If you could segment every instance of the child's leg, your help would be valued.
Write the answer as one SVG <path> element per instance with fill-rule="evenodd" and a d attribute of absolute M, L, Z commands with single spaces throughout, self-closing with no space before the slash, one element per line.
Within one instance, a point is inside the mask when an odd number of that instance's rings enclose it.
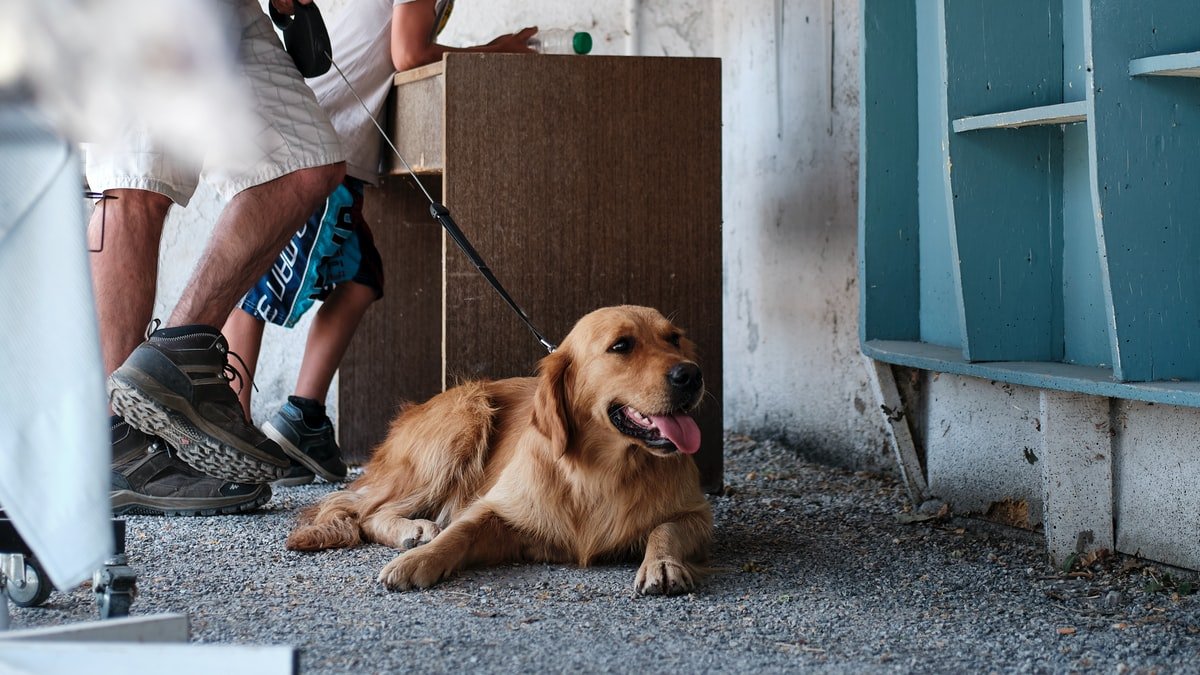
<path fill-rule="evenodd" d="M 352 281 L 346 281 L 335 287 L 322 304 L 311 324 L 295 392 L 296 396 L 307 398 L 324 403 L 333 377 L 366 310 L 377 299 L 377 291 L 369 286 Z M 261 337 L 261 321 L 258 332 Z"/>
<path fill-rule="evenodd" d="M 341 481 L 348 473 L 335 439 L 335 431 L 325 411 L 325 399 L 333 376 L 366 309 L 377 298 L 378 292 L 370 286 L 347 280 L 339 283 L 329 292 L 313 319 L 309 331 L 295 391 L 275 414 L 264 422 L 263 431 L 284 449 L 298 464 L 293 467 L 297 484 L 312 480 L 314 474 L 330 482 Z"/>
<path fill-rule="evenodd" d="M 243 379 L 239 393 L 239 398 L 245 413 L 247 420 L 251 420 L 251 396 L 253 388 L 251 384 L 255 373 L 263 336 L 265 322 L 238 307 L 232 311 L 221 331 L 228 341 L 230 351 L 238 355 L 244 362 L 245 368 L 235 359 L 230 359 L 230 364 L 240 372 Z"/>

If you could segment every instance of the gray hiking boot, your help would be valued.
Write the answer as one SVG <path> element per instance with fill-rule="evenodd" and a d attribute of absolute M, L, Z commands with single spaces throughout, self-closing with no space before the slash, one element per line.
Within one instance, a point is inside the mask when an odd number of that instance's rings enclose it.
<path fill-rule="evenodd" d="M 207 326 L 181 326 L 154 331 L 108 379 L 108 388 L 112 409 L 132 426 L 147 434 L 160 437 L 172 447 L 179 459 L 204 474 L 239 483 L 267 483 L 285 475 L 291 464 L 290 458 L 270 439 L 246 420 L 237 395 L 230 385 L 230 379 L 238 373 L 228 363 L 228 343 L 217 329 Z"/>
<path fill-rule="evenodd" d="M 339 482 L 347 476 L 347 469 L 335 440 L 331 421 L 325 416 L 318 425 L 310 426 L 299 407 L 288 400 L 278 412 L 262 425 L 263 432 L 280 446 L 288 455 L 305 469 L 329 482 Z"/>
<path fill-rule="evenodd" d="M 253 510 L 271 500 L 270 486 L 228 482 L 201 474 L 172 456 L 166 444 L 160 439 L 145 434 L 119 419 L 112 426 L 113 463 L 111 477 L 111 497 L 113 513 L 119 515 L 205 516 L 231 514 Z"/>

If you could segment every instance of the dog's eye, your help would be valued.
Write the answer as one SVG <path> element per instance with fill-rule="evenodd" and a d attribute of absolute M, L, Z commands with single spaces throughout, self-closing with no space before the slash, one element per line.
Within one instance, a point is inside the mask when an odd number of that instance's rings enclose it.
<path fill-rule="evenodd" d="M 667 341 L 672 345 L 676 347 L 680 347 L 682 337 L 680 333 L 674 332 L 667 336 Z"/>
<path fill-rule="evenodd" d="M 616 353 L 626 353 L 633 349 L 634 342 L 633 338 L 626 336 L 622 336 L 615 341 L 608 349 L 609 352 Z"/>

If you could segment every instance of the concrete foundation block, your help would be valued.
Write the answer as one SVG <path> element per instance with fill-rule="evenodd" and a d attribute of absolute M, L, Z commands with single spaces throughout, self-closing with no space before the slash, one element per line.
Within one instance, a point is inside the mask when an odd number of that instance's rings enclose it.
<path fill-rule="evenodd" d="M 1042 390 L 1040 394 L 1041 454 L 1043 501 L 1043 522 L 1048 550 L 1055 565 L 1061 565 L 1073 554 L 1105 549 L 1114 551 L 1112 435 L 1110 428 L 1110 399 L 1052 390 Z"/>

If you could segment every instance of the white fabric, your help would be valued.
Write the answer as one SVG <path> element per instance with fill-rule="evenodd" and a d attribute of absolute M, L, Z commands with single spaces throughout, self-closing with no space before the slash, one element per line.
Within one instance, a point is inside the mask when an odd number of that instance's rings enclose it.
<path fill-rule="evenodd" d="M 341 144 L 329 121 L 282 46 L 273 25 L 256 0 L 228 0 L 240 25 L 239 58 L 244 86 L 259 118 L 260 126 L 254 137 L 255 147 L 244 150 L 244 157 L 208 157 L 204 169 L 204 179 L 214 185 L 226 200 L 246 188 L 267 182 L 297 170 L 340 162 L 343 157 Z M 164 154 L 143 129 L 133 128 L 123 138 L 109 146 L 92 145 L 88 147 L 86 172 L 89 187 L 96 191 L 123 188 L 147 189 L 166 195 L 179 205 L 186 206 L 195 190 L 200 176 L 199 167 L 190 166 Z"/>
<path fill-rule="evenodd" d="M 391 26 L 394 6 L 415 0 L 356 0 L 337 13 L 325 19 L 335 61 L 370 112 L 370 117 L 335 69 L 307 81 L 343 143 L 347 165 L 347 174 L 373 185 L 378 183 L 382 140 L 371 118 L 378 120 L 391 87 L 395 72 L 391 52 Z M 453 5 L 452 0 L 438 0 L 435 6 L 435 18 L 432 39 L 443 26 Z"/>
<path fill-rule="evenodd" d="M 110 442 L 105 405 L 104 379 L 89 271 L 79 160 L 66 144 L 41 128 L 28 108 L 0 100 L 0 289 L 0 424 L 0 504 L 55 586 L 66 589 L 90 577 L 113 551 L 109 486 Z"/>

